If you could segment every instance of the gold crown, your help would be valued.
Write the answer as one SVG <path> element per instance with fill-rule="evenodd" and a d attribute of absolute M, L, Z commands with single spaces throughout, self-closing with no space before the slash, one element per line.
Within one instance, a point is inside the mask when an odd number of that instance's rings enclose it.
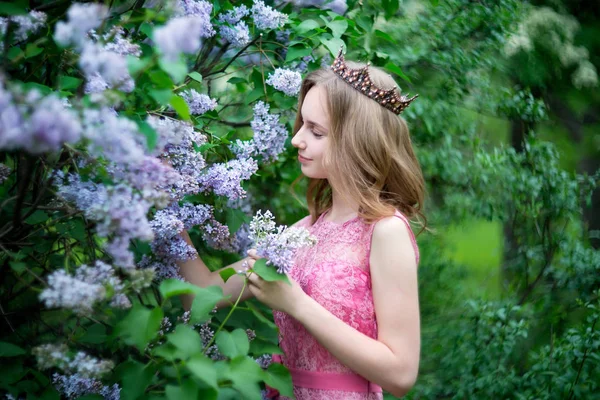
<path fill-rule="evenodd" d="M 364 67 L 356 70 L 351 69 L 346 65 L 342 47 L 338 54 L 331 67 L 333 71 L 346 82 L 363 94 L 376 101 L 381 105 L 396 114 L 400 114 L 412 101 L 418 97 L 418 94 L 409 99 L 408 96 L 399 95 L 395 87 L 391 89 L 387 90 L 382 89 L 375 85 L 371 80 L 368 70 L 370 63 Z"/>

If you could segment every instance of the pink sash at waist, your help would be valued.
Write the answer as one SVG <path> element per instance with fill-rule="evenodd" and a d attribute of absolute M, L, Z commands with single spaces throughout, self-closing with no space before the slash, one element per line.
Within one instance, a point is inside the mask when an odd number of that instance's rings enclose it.
<path fill-rule="evenodd" d="M 382 393 L 381 387 L 368 381 L 359 375 L 355 374 L 325 373 L 325 372 L 311 371 L 289 368 L 294 386 L 316 389 L 333 390 L 368 393 Z M 272 358 L 273 362 L 281 363 L 281 356 L 273 354 Z"/>

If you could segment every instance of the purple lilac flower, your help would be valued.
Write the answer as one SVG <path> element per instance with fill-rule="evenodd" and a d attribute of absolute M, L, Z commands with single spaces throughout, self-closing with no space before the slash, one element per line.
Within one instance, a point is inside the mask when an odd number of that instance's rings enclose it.
<path fill-rule="evenodd" d="M 8 177 L 12 171 L 13 170 L 9 167 L 5 165 L 0 163 L 0 184 L 2 184 Z"/>
<path fill-rule="evenodd" d="M 68 22 L 59 21 L 56 25 L 54 37 L 57 43 L 63 46 L 74 45 L 80 48 L 88 41 L 88 32 L 99 27 L 108 15 L 108 8 L 102 4 L 90 3 L 73 3 L 67 12 Z"/>
<path fill-rule="evenodd" d="M 276 38 L 277 42 L 284 44 L 288 44 L 290 36 L 292 32 L 289 28 L 284 30 L 278 30 L 276 33 Z"/>
<path fill-rule="evenodd" d="M 86 77 L 97 80 L 98 75 L 105 81 L 108 87 L 118 89 L 124 92 L 131 92 L 134 87 L 134 83 L 129 73 L 125 56 L 114 52 L 106 50 L 103 46 L 97 43 L 88 42 L 82 45 L 82 51 L 79 61 L 79 65 Z"/>
<path fill-rule="evenodd" d="M 255 156 L 260 156 L 267 162 L 276 160 L 278 156 L 282 153 L 288 136 L 288 132 L 284 125 L 280 123 L 278 115 L 269 113 L 269 106 L 265 103 L 259 100 L 254 107 L 254 117 L 251 122 L 251 126 L 254 133 L 253 139 L 249 141 L 243 141 L 237 140 L 232 149 L 240 158 Z"/>
<path fill-rule="evenodd" d="M 272 356 L 269 354 L 265 354 L 255 359 L 255 360 L 261 368 L 266 369 L 267 369 L 272 362 Z"/>
<path fill-rule="evenodd" d="M 125 30 L 121 27 L 115 27 L 109 32 L 104 35 L 103 38 L 106 44 L 105 43 L 104 49 L 111 52 L 121 55 L 131 55 L 137 57 L 141 56 L 142 53 L 140 45 L 132 42 L 127 38 L 125 36 Z"/>
<path fill-rule="evenodd" d="M 224 14 L 220 14 L 218 20 L 222 23 L 228 23 L 232 25 L 236 24 L 243 18 L 249 15 L 250 11 L 245 5 L 241 5 L 236 7 Z"/>
<path fill-rule="evenodd" d="M 302 78 L 299 72 L 281 68 L 277 68 L 273 74 L 269 74 L 269 76 L 266 82 L 274 88 L 283 92 L 289 96 L 297 96 L 300 90 L 300 87 L 302 82 Z"/>
<path fill-rule="evenodd" d="M 99 380 L 86 378 L 78 374 L 69 375 L 69 376 L 54 373 L 52 377 L 52 382 L 56 389 L 60 392 L 62 397 L 70 400 L 72 399 L 76 399 L 82 396 L 92 394 L 98 394 L 104 397 L 105 400 L 120 400 L 120 388 L 118 384 L 115 384 L 111 386 L 105 386 Z"/>
<path fill-rule="evenodd" d="M 174 61 L 178 58 L 180 53 L 193 54 L 199 50 L 201 43 L 201 38 L 205 38 L 212 37 L 215 33 L 210 20 L 210 13 L 212 9 L 212 5 L 206 1 L 180 0 L 179 3 L 180 7 L 183 11 L 183 16 L 172 18 L 165 25 L 155 29 L 153 39 L 162 54 L 169 60 Z"/>
<path fill-rule="evenodd" d="M 234 48 L 240 48 L 246 46 L 250 41 L 250 32 L 246 22 L 241 21 L 233 26 L 222 25 L 220 28 L 220 33 L 221 37 L 231 44 Z"/>
<path fill-rule="evenodd" d="M 146 121 L 158 134 L 158 143 L 155 151 L 152 155 L 159 155 L 173 146 L 179 146 L 190 147 L 194 143 L 199 146 L 200 146 L 206 142 L 206 137 L 202 134 L 194 130 L 194 128 L 190 123 L 166 117 L 162 118 L 154 115 L 149 115 Z"/>
<path fill-rule="evenodd" d="M 14 96 L 3 87 L 0 81 L 0 149 L 11 150 L 22 149 L 33 154 L 40 154 L 46 152 L 59 150 L 63 143 L 76 143 L 81 137 L 82 129 L 77 116 L 74 112 L 65 106 L 62 100 L 53 94 L 44 97 L 35 90 L 30 91 L 21 96 L 24 100 L 19 103 L 15 102 Z"/>
<path fill-rule="evenodd" d="M 292 0 L 291 2 L 296 6 L 302 8 L 314 7 L 331 10 L 336 13 L 342 15 L 348 10 L 348 6 L 345 0 Z"/>
<path fill-rule="evenodd" d="M 15 41 L 23 41 L 27 39 L 29 35 L 37 32 L 46 22 L 47 16 L 44 12 L 36 11 L 32 11 L 25 15 L 18 15 L 5 18 L 0 18 L 0 37 L 4 37 L 6 35 L 6 31 L 9 21 L 15 25 L 14 36 Z M 0 50 L 3 49 L 3 43 L 0 43 Z"/>
<path fill-rule="evenodd" d="M 195 89 L 190 89 L 190 90 L 182 92 L 181 96 L 186 102 L 192 115 L 201 115 L 205 113 L 210 110 L 214 110 L 216 108 L 217 104 L 216 100 L 212 99 L 207 95 L 198 93 Z"/>
<path fill-rule="evenodd" d="M 114 367 L 114 363 L 109 360 L 101 360 L 91 356 L 79 350 L 75 355 L 71 355 L 68 348 L 65 344 L 43 344 L 32 349 L 32 353 L 36 358 L 39 368 L 43 370 L 53 368 L 57 368 L 68 374 L 78 374 L 82 377 L 87 378 L 98 378 L 107 373 Z"/>
<path fill-rule="evenodd" d="M 213 164 L 202 177 L 201 186 L 203 191 L 212 190 L 215 194 L 228 197 L 234 199 L 245 196 L 246 192 L 241 185 L 241 181 L 247 180 L 257 171 L 258 167 L 256 161 L 250 157 L 243 159 L 235 159 L 225 163 Z"/>
<path fill-rule="evenodd" d="M 257 254 L 261 257 L 267 258 L 267 265 L 274 265 L 279 273 L 288 273 L 293 266 L 295 253 L 299 248 L 313 246 L 317 240 L 314 236 L 310 235 L 309 231 L 303 228 L 299 228 L 282 226 L 276 226 L 273 215 L 267 210 L 264 214 L 259 210 L 250 223 L 250 237 L 255 243 Z"/>
<path fill-rule="evenodd" d="M 253 5 L 251 9 L 252 17 L 254 21 L 256 27 L 261 30 L 270 29 L 275 29 L 283 27 L 288 20 L 288 16 L 275 10 L 271 6 L 266 6 L 262 0 L 256 0 Z"/>

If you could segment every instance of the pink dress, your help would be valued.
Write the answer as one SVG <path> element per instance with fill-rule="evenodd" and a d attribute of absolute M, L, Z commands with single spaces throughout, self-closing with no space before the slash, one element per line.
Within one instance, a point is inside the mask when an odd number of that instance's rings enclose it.
<path fill-rule="evenodd" d="M 295 226 L 307 228 L 318 239 L 318 243 L 310 248 L 300 250 L 296 257 L 295 264 L 289 275 L 298 283 L 307 294 L 341 320 L 369 337 L 377 339 L 377 325 L 372 293 L 369 260 L 372 234 L 375 224 L 368 225 L 358 217 L 341 224 L 324 220 L 324 212 L 314 224 L 310 226 L 310 215 L 299 221 Z M 281 362 L 290 370 L 294 384 L 294 393 L 297 400 L 378 400 L 383 399 L 381 388 L 369 382 L 345 366 L 316 341 L 314 337 L 297 321 L 283 312 L 273 311 L 274 319 L 280 331 L 279 336 L 280 346 L 284 353 L 281 357 L 274 357 L 275 362 Z M 418 264 L 419 258 L 418 247 L 406 217 L 397 211 L 396 216 L 404 221 L 408 227 Z M 281 395 L 279 399 L 287 399 Z"/>

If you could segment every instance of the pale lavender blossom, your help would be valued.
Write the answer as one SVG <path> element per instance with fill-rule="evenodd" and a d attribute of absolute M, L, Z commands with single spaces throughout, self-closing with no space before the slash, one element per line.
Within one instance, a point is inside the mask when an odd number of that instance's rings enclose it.
<path fill-rule="evenodd" d="M 245 21 L 241 21 L 236 24 L 232 26 L 222 25 L 220 28 L 220 33 L 221 37 L 231 44 L 234 48 L 240 48 L 246 46 L 250 41 L 250 31 Z"/>
<path fill-rule="evenodd" d="M 299 228 L 283 226 L 276 226 L 273 215 L 267 210 L 264 214 L 259 210 L 250 223 L 250 239 L 254 241 L 258 256 L 267 259 L 267 265 L 274 265 L 279 273 L 288 273 L 294 264 L 294 259 L 296 251 L 301 248 L 313 246 L 317 241 L 316 237 L 312 236 L 309 231 L 303 228 Z"/>
<path fill-rule="evenodd" d="M 291 3 L 300 8 L 316 7 L 327 10 L 331 10 L 336 13 L 342 15 L 347 11 L 348 7 L 346 0 L 292 0 Z"/>
<path fill-rule="evenodd" d="M 47 16 L 44 12 L 36 11 L 32 11 L 25 15 L 19 15 L 2 18 L 0 16 L 0 37 L 4 37 L 9 22 L 10 23 L 14 24 L 15 28 L 13 32 L 15 41 L 25 41 L 31 34 L 35 34 L 46 22 Z M 0 49 L 3 49 L 4 42 L 0 40 Z"/>
<path fill-rule="evenodd" d="M 288 16 L 282 13 L 275 10 L 271 7 L 264 4 L 263 0 L 256 0 L 253 5 L 251 9 L 252 17 L 254 21 L 255 26 L 260 30 L 271 29 L 275 29 L 283 27 L 288 20 Z"/>
<path fill-rule="evenodd" d="M 131 55 L 137 57 L 141 56 L 142 53 L 140 45 L 136 43 L 134 43 L 129 39 L 125 37 L 125 30 L 121 27 L 115 27 L 109 32 L 104 35 L 103 38 L 106 44 L 105 43 L 104 49 L 111 52 L 124 56 L 127 55 Z"/>
<path fill-rule="evenodd" d="M 244 180 L 248 180 L 257 171 L 258 166 L 255 160 L 251 158 L 237 159 L 231 160 L 225 163 L 217 163 L 212 165 L 202 177 L 201 186 L 203 191 L 212 190 L 215 194 L 233 199 L 243 197 L 247 194 L 240 184 Z"/>
<path fill-rule="evenodd" d="M 8 177 L 12 171 L 13 170 L 9 167 L 5 165 L 0 163 L 0 184 L 2 184 Z"/>
<path fill-rule="evenodd" d="M 135 86 L 134 82 L 129 73 L 125 56 L 112 51 L 108 51 L 101 45 L 97 43 L 88 42 L 82 45 L 82 49 L 79 61 L 79 65 L 87 78 L 98 80 L 98 74 L 105 82 L 108 87 L 117 89 L 126 92 L 131 92 Z"/>
<path fill-rule="evenodd" d="M 250 11 L 245 5 L 241 5 L 236 7 L 224 14 L 220 14 L 218 20 L 222 23 L 228 23 L 232 25 L 236 24 L 243 18 L 249 15 Z"/>
<path fill-rule="evenodd" d="M 74 45 L 80 49 L 89 40 L 88 32 L 99 27 L 108 15 L 108 9 L 104 4 L 90 3 L 73 3 L 67 12 L 68 22 L 59 21 L 56 25 L 54 37 L 57 43 L 63 46 Z"/>
<path fill-rule="evenodd" d="M 260 367 L 264 369 L 267 369 L 272 362 L 272 356 L 269 354 L 264 354 L 255 359 L 255 360 Z"/>
<path fill-rule="evenodd" d="M 68 374 L 78 374 L 82 377 L 87 378 L 98 378 L 108 373 L 114 367 L 114 363 L 109 360 L 102 360 L 91 356 L 81 351 L 77 351 L 73 356 L 65 344 L 49 344 L 51 343 L 38 346 L 32 349 L 32 353 L 36 358 L 39 368 L 43 370 L 53 368 L 57 368 Z"/>
<path fill-rule="evenodd" d="M 256 156 L 262 157 L 267 162 L 274 161 L 283 152 L 287 138 L 290 135 L 284 125 L 280 123 L 278 115 L 269 113 L 269 106 L 265 103 L 259 100 L 254 107 L 254 117 L 250 124 L 255 136 L 249 141 L 245 141 L 237 140 L 231 149 L 241 158 Z"/>
<path fill-rule="evenodd" d="M 214 110 L 216 108 L 217 104 L 216 100 L 212 99 L 207 95 L 198 93 L 195 89 L 191 89 L 181 93 L 181 97 L 185 100 L 189 108 L 190 113 L 193 115 L 201 115 L 205 113 L 210 110 Z"/>
<path fill-rule="evenodd" d="M 114 384 L 111 386 L 104 386 L 101 381 L 94 379 L 84 377 L 79 374 L 65 375 L 54 373 L 52 377 L 52 382 L 54 386 L 64 399 L 76 399 L 82 396 L 93 394 L 97 394 L 103 396 L 105 400 L 120 400 L 120 388 L 118 384 Z"/>
<path fill-rule="evenodd" d="M 204 28 L 208 31 L 213 28 L 209 21 L 211 16 L 213 6 L 210 2 L 203 0 L 178 0 L 177 3 L 178 12 L 176 13 L 179 15 L 191 16 L 195 16 L 203 18 L 209 24 Z M 212 33 L 207 32 L 205 37 L 209 37 L 215 34 L 213 30 Z"/>
<path fill-rule="evenodd" d="M 172 18 L 164 25 L 155 29 L 153 39 L 161 53 L 164 55 L 167 60 L 176 61 L 181 53 L 190 54 L 194 54 L 199 50 L 201 43 L 201 38 L 205 38 L 212 37 L 215 33 L 210 20 L 210 14 L 203 11 L 195 12 L 186 12 L 184 16 Z M 188 9 L 193 9 L 191 3 L 208 4 L 212 10 L 212 5 L 202 1 L 195 2 L 191 0 L 179 2 L 189 5 Z"/>
<path fill-rule="evenodd" d="M 266 83 L 283 92 L 289 96 L 297 96 L 300 90 L 300 87 L 302 82 L 302 78 L 299 72 L 281 68 L 277 68 L 274 73 L 270 74 L 266 82 Z"/>

